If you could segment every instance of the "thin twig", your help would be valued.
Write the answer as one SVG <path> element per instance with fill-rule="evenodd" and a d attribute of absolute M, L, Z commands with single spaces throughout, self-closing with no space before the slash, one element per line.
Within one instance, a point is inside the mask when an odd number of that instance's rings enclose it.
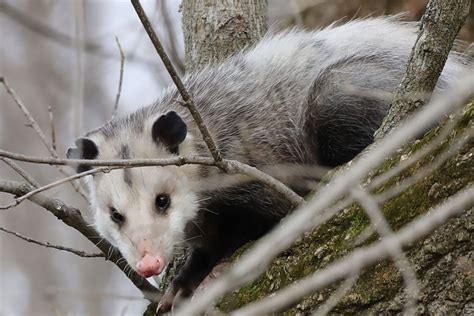
<path fill-rule="evenodd" d="M 458 137 L 458 140 L 451 145 L 446 151 L 441 154 L 437 155 L 436 159 L 420 168 L 418 168 L 417 172 L 410 176 L 406 178 L 395 186 L 384 191 L 376 195 L 375 198 L 377 201 L 381 203 L 387 200 L 396 196 L 436 170 L 448 159 L 461 149 L 468 141 L 472 139 L 474 132 L 474 128 L 470 127 Z"/>
<path fill-rule="evenodd" d="M 408 259 L 399 245 L 394 246 L 388 250 L 393 259 L 405 282 L 407 299 L 404 314 L 407 315 L 414 315 L 416 311 L 416 304 L 418 296 L 420 292 L 415 271 L 414 270 Z M 386 220 L 377 202 L 366 190 L 361 187 L 358 187 L 350 191 L 351 193 L 363 208 L 365 212 L 368 216 L 373 226 L 380 236 L 382 238 L 392 237 L 394 234 Z"/>
<path fill-rule="evenodd" d="M 249 304 L 238 310 L 234 311 L 233 315 L 264 315 L 279 310 L 296 302 L 302 297 L 304 297 L 350 275 L 356 269 L 364 270 L 363 269 L 383 260 L 391 255 L 389 249 L 396 247 L 405 247 L 410 245 L 426 236 L 445 223 L 451 218 L 462 214 L 474 206 L 474 187 L 470 186 L 451 197 L 448 201 L 429 211 L 424 215 L 406 226 L 390 237 L 385 238 L 373 245 L 358 249 L 354 251 L 348 256 L 338 260 L 326 267 L 309 276 L 299 280 L 299 281 L 259 301 Z"/>
<path fill-rule="evenodd" d="M 460 110 L 453 119 L 448 121 L 446 125 L 442 127 L 442 128 L 432 140 L 426 145 L 410 155 L 407 159 L 401 159 L 397 164 L 389 170 L 371 179 L 369 186 L 371 190 L 375 189 L 402 172 L 404 170 L 416 162 L 420 160 L 429 153 L 431 152 L 441 144 L 452 131 L 456 126 L 462 116 Z"/>
<path fill-rule="evenodd" d="M 2 77 L 0 80 L 9 95 L 11 96 L 15 103 L 20 109 L 24 115 L 28 122 L 28 126 L 30 126 L 36 133 L 39 137 L 41 141 L 47 149 L 51 155 L 55 158 L 59 157 L 56 152 L 49 142 L 48 142 L 46 137 L 42 130 L 36 121 L 30 113 L 28 109 L 24 104 L 18 97 L 14 90 L 10 86 L 6 78 Z"/>
<path fill-rule="evenodd" d="M 54 118 L 52 108 L 51 106 L 48 106 L 49 119 L 51 134 L 51 142 L 52 148 L 57 154 L 56 139 L 56 134 L 55 129 Z"/>
<path fill-rule="evenodd" d="M 167 33 L 166 35 L 168 39 L 170 44 L 169 46 L 171 55 L 173 59 L 175 65 L 179 74 L 184 74 L 184 64 L 180 59 L 178 55 L 178 50 L 176 40 L 176 34 L 173 33 L 173 24 L 170 18 L 168 7 L 168 0 L 157 1 L 161 8 L 161 16 L 163 20 L 166 27 Z"/>
<path fill-rule="evenodd" d="M 112 170 L 119 168 L 117 167 L 100 167 L 100 168 L 88 170 L 84 172 L 80 173 L 64 178 L 41 187 L 36 188 L 36 189 L 31 191 L 26 194 L 14 199 L 14 201 L 10 205 L 4 206 L 0 206 L 0 210 L 6 210 L 14 207 L 18 205 L 22 202 L 26 200 L 31 198 L 32 196 L 36 194 L 58 186 L 65 183 L 84 177 L 101 172 L 108 172 Z"/>
<path fill-rule="evenodd" d="M 123 50 L 118 38 L 119 37 L 115 37 L 116 43 L 119 51 L 120 57 L 120 71 L 118 87 L 115 102 L 112 117 L 113 120 L 116 116 L 118 111 L 118 107 L 121 94 L 123 78 L 124 68 L 124 59 L 125 59 Z"/>
<path fill-rule="evenodd" d="M 59 157 L 56 151 L 52 145 L 48 142 L 44 133 L 37 122 L 30 113 L 28 109 L 20 99 L 15 92 L 9 85 L 5 77 L 0 77 L 0 81 L 4 86 L 7 92 L 12 98 L 14 102 L 20 109 L 27 119 L 30 125 L 34 130 L 41 141 L 54 159 Z M 72 181 L 71 184 L 75 190 L 77 192 L 85 199 L 87 200 L 86 194 L 80 185 Z M 72 174 L 66 171 L 63 167 L 57 167 L 60 173 L 66 176 L 70 176 Z"/>
<path fill-rule="evenodd" d="M 100 257 L 104 257 L 106 256 L 102 253 L 87 253 L 83 251 L 63 246 L 57 245 L 52 244 L 48 242 L 44 242 L 33 239 L 20 234 L 14 231 L 12 231 L 3 227 L 0 227 L 0 231 L 3 231 L 7 233 L 15 236 L 19 238 L 28 242 L 43 246 L 48 248 L 52 248 L 72 253 L 78 256 L 87 258 Z"/>
<path fill-rule="evenodd" d="M 325 316 L 334 309 L 337 305 L 352 287 L 358 279 L 360 271 L 358 271 L 351 274 L 339 287 L 323 305 L 318 308 L 318 310 L 313 313 L 313 316 Z"/>
<path fill-rule="evenodd" d="M 155 48 L 178 90 L 184 102 L 183 104 L 187 107 L 201 133 L 203 139 L 216 163 L 219 168 L 225 168 L 221 163 L 223 159 L 222 156 L 203 121 L 202 117 L 195 105 L 193 100 L 184 85 L 172 64 L 153 28 L 139 0 L 131 0 L 133 6 L 147 33 Z"/>
<path fill-rule="evenodd" d="M 41 186 L 36 180 L 33 176 L 32 176 L 25 170 L 17 164 L 12 160 L 7 158 L 0 158 L 0 160 L 4 161 L 4 163 L 11 167 L 15 172 L 28 182 L 28 183 L 37 188 Z"/>

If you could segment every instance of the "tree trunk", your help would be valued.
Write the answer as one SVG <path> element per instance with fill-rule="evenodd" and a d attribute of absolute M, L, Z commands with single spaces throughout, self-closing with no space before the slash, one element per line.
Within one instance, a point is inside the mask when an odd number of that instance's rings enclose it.
<path fill-rule="evenodd" d="M 182 4 L 183 20 L 183 27 L 185 42 L 185 54 L 186 72 L 193 72 L 209 64 L 215 64 L 237 52 L 255 43 L 258 39 L 264 35 L 267 29 L 267 0 L 184 0 Z"/>

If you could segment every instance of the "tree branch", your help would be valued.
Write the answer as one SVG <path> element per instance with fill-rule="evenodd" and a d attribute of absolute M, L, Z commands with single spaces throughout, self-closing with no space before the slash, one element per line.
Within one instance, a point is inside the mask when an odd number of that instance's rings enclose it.
<path fill-rule="evenodd" d="M 0 231 L 4 231 L 6 233 L 10 234 L 28 242 L 43 246 L 49 248 L 51 248 L 68 252 L 72 253 L 78 256 L 86 258 L 100 257 L 104 257 L 106 256 L 102 253 L 86 253 L 86 252 L 71 248 L 58 245 L 55 245 L 48 242 L 42 242 L 25 236 L 18 233 L 14 231 L 12 231 L 3 227 L 0 227 Z"/>
<path fill-rule="evenodd" d="M 410 262 L 404 253 L 402 247 L 398 245 L 393 245 L 393 248 L 388 248 L 387 250 L 395 262 L 395 264 L 403 277 L 405 284 L 407 297 L 406 302 L 405 315 L 414 315 L 416 311 L 416 303 L 420 291 L 416 274 Z M 394 233 L 385 218 L 377 202 L 366 190 L 360 187 L 351 190 L 351 193 L 363 208 L 370 220 L 372 225 L 378 233 L 381 238 L 385 238 L 394 236 Z"/>
<path fill-rule="evenodd" d="M 396 90 L 394 96 L 389 112 L 378 131 L 375 134 L 376 139 L 379 139 L 388 133 L 405 118 L 411 113 L 422 106 L 429 100 L 443 69 L 456 37 L 460 29 L 466 20 L 470 10 L 471 0 L 430 0 L 425 13 L 421 21 L 420 32 L 408 62 L 406 72 L 400 84 Z"/>
<path fill-rule="evenodd" d="M 445 223 L 451 218 L 460 215 L 474 206 L 474 187 L 470 186 L 461 192 L 457 193 L 447 202 L 428 212 L 420 218 L 409 224 L 393 235 L 382 240 L 371 246 L 364 247 L 354 251 L 346 257 L 338 260 L 310 276 L 305 278 L 262 300 L 248 305 L 239 310 L 235 311 L 233 315 L 258 315 L 273 312 L 292 304 L 302 297 L 304 297 L 337 281 L 352 274 L 355 269 L 363 269 L 376 263 L 390 256 L 390 249 L 406 247 L 421 239 Z"/>
<path fill-rule="evenodd" d="M 0 83 L 2 83 L 5 88 L 7 92 L 12 98 L 15 103 L 20 109 L 25 116 L 29 123 L 29 126 L 31 126 L 51 155 L 52 157 L 57 158 L 59 157 L 56 150 L 55 151 L 54 140 L 52 145 L 48 142 L 44 133 L 39 125 L 30 113 L 28 109 L 16 94 L 14 90 L 10 87 L 5 77 L 0 77 Z M 86 200 L 86 195 L 81 187 L 77 183 L 71 182 L 71 184 L 78 193 Z M 70 176 L 71 174 L 62 168 L 58 167 L 59 172 L 66 176 Z"/>
<path fill-rule="evenodd" d="M 116 116 L 118 111 L 118 107 L 122 89 L 123 76 L 124 70 L 124 59 L 125 59 L 123 50 L 118 38 L 119 37 L 115 37 L 116 43 L 119 51 L 120 57 L 120 70 L 118 87 L 112 115 L 112 121 Z"/>
<path fill-rule="evenodd" d="M 31 175 L 12 160 L 7 158 L 0 158 L 0 160 L 4 161 L 4 163 L 11 167 L 14 171 L 34 187 L 37 188 L 41 186 Z"/>

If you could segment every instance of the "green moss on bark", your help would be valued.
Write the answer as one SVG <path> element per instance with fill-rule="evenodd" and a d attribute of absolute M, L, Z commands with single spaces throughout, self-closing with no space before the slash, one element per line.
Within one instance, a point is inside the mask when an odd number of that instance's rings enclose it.
<path fill-rule="evenodd" d="M 359 206 L 354 204 L 340 212 L 339 214 L 316 230 L 308 233 L 292 247 L 275 259 L 267 271 L 255 281 L 228 295 L 220 302 L 219 308 L 224 311 L 229 311 L 266 296 L 305 276 L 312 273 L 345 255 L 356 247 L 358 237 L 369 228 L 370 222 Z M 474 291 L 472 273 L 473 233 L 474 229 L 473 215 L 470 210 L 460 218 L 453 220 L 427 239 L 413 246 L 407 253 L 418 274 L 423 293 L 432 293 L 420 297 L 420 314 L 429 311 L 432 306 L 441 305 L 447 311 L 459 312 L 464 308 L 468 308 Z M 383 211 L 388 221 L 395 231 L 474 181 L 474 155 L 473 142 L 471 138 L 459 151 L 455 153 L 438 168 L 400 194 L 384 203 Z M 364 272 L 352 289 L 339 304 L 335 311 L 342 314 L 360 312 L 371 314 L 382 312 L 399 313 L 403 307 L 403 293 L 402 280 L 396 269 L 390 261 L 384 261 Z M 462 119 L 446 139 L 429 154 L 396 177 L 392 178 L 376 190 L 377 194 L 395 186 L 447 150 L 454 141 L 465 131 L 473 128 L 474 103 L 465 107 Z M 423 138 L 408 145 L 383 163 L 374 175 L 387 170 L 409 155 L 430 142 L 442 129 L 446 123 L 426 134 Z M 288 315 L 314 310 L 330 295 L 333 289 L 326 289 L 309 297 L 281 314 Z M 379 238 L 373 234 L 363 242 L 367 244 Z M 461 299 L 456 306 L 449 302 L 451 296 Z M 464 262 L 465 270 L 470 272 L 463 273 L 456 262 Z M 438 275 L 438 280 L 433 280 L 433 275 Z M 445 290 L 451 286 L 453 290 Z"/>

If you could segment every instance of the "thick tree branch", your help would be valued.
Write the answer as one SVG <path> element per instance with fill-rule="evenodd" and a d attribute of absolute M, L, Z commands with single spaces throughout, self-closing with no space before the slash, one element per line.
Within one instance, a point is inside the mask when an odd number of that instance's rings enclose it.
<path fill-rule="evenodd" d="M 350 166 L 333 176 L 330 182 L 322 188 L 312 200 L 295 211 L 270 233 L 260 239 L 247 252 L 243 254 L 233 267 L 213 283 L 209 287 L 205 292 L 197 294 L 192 301 L 187 302 L 176 312 L 184 314 L 203 312 L 219 298 L 230 291 L 254 279 L 268 267 L 274 257 L 289 246 L 305 232 L 315 228 L 314 223 L 315 218 L 321 217 L 321 212 L 332 205 L 337 200 L 344 196 L 350 188 L 363 180 L 370 172 L 374 168 L 397 149 L 442 117 L 453 110 L 465 105 L 468 100 L 474 96 L 474 76 L 471 75 L 449 93 L 433 100 L 430 105 L 422 109 L 398 128 L 387 138 L 380 142 L 379 146 L 373 147 L 369 152 L 352 162 Z"/>
<path fill-rule="evenodd" d="M 375 135 L 379 140 L 411 113 L 422 106 L 429 100 L 451 50 L 455 39 L 459 31 L 469 14 L 471 4 L 471 0 L 431 0 L 421 21 L 420 32 L 408 62 L 407 69 L 400 85 L 396 90 L 389 113 L 384 120 L 382 125 Z"/>
<path fill-rule="evenodd" d="M 248 305 L 234 313 L 234 315 L 257 315 L 271 313 L 290 305 L 305 296 L 352 274 L 354 270 L 361 270 L 378 262 L 390 256 L 390 249 L 400 248 L 409 246 L 427 235 L 445 223 L 451 218 L 462 214 L 474 206 L 474 187 L 470 186 L 452 197 L 445 203 L 433 209 L 423 216 L 408 225 L 395 234 L 385 238 L 373 245 L 356 250 L 346 257 L 341 259 L 311 275 L 264 299 L 258 302 Z"/>

